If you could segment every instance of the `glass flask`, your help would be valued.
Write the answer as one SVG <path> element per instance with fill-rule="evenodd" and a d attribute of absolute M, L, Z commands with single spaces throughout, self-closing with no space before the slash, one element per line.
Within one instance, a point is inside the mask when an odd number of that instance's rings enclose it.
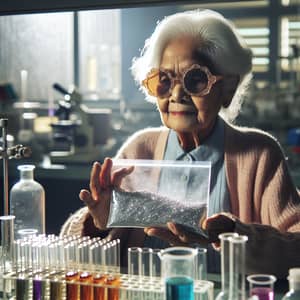
<path fill-rule="evenodd" d="M 288 278 L 289 282 L 289 290 L 284 296 L 282 299 L 283 300 L 299 300 L 300 298 L 300 268 L 293 268 L 289 270 L 289 274 Z"/>
<path fill-rule="evenodd" d="M 20 179 L 17 183 L 12 186 L 10 193 L 10 210 L 11 214 L 15 216 L 15 222 L 14 231 L 16 239 L 20 238 L 18 232 L 21 230 L 37 230 L 38 233 L 41 234 L 45 233 L 45 193 L 44 189 L 41 184 L 34 180 L 34 173 L 35 165 L 21 165 L 17 167 L 20 172 Z"/>
<path fill-rule="evenodd" d="M 159 255 L 161 259 L 162 263 L 162 276 L 165 282 L 165 300 L 194 300 L 194 284 L 195 266 L 197 251 L 197 249 L 186 247 L 171 247 L 165 249 L 161 251 Z"/>

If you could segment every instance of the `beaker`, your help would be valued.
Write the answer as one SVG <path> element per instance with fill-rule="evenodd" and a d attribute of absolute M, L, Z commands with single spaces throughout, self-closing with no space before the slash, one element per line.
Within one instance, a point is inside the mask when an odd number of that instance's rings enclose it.
<path fill-rule="evenodd" d="M 249 283 L 249 296 L 257 296 L 258 300 L 274 300 L 274 284 L 276 280 L 276 277 L 272 275 L 266 274 L 255 274 L 247 276 L 247 280 Z"/>
<path fill-rule="evenodd" d="M 197 249 L 186 247 L 171 247 L 165 249 L 161 251 L 159 255 L 161 259 L 162 265 L 162 276 L 165 281 L 165 299 L 170 300 L 194 300 L 194 280 L 196 260 L 197 253 Z"/>

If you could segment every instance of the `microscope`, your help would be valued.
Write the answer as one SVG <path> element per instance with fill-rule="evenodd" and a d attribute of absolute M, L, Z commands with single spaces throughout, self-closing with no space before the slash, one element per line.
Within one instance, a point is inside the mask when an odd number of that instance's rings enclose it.
<path fill-rule="evenodd" d="M 50 153 L 50 158 L 52 163 L 61 163 L 65 164 L 70 163 L 86 163 L 101 159 L 101 147 L 106 144 L 110 135 L 111 121 L 111 109 L 101 109 L 89 108 L 83 104 L 81 94 L 76 91 L 75 87 L 72 87 L 70 91 L 68 91 L 60 85 L 56 83 L 52 87 L 65 96 L 62 101 L 61 99 L 58 104 L 58 108 L 55 112 L 58 121 L 51 123 L 52 131 L 52 138 L 53 142 L 52 149 Z"/>

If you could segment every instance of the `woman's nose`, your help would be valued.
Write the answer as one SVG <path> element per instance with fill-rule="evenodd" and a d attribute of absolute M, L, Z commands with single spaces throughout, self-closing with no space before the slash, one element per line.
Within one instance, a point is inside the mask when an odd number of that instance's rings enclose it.
<path fill-rule="evenodd" d="M 170 100 L 170 101 L 175 102 L 181 102 L 183 99 L 183 95 L 184 97 L 185 92 L 181 83 L 179 82 L 177 82 L 174 86 L 171 93 Z"/>

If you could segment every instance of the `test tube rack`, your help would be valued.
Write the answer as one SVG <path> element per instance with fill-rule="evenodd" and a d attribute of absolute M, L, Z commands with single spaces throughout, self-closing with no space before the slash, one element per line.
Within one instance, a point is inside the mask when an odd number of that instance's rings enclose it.
<path fill-rule="evenodd" d="M 14 244 L 14 254 L 6 257 L 13 257 L 9 263 L 1 261 L 0 285 L 2 300 L 47 300 L 153 300 L 164 300 L 164 282 L 160 276 L 149 276 L 129 274 L 122 274 L 120 270 L 120 261 L 119 240 L 108 241 L 104 239 L 92 239 L 88 237 L 62 237 L 39 235 L 16 240 Z M 195 299 L 202 299 L 213 300 L 213 282 L 202 280 L 195 280 L 194 287 Z"/>
<path fill-rule="evenodd" d="M 76 299 L 85 300 L 91 299 L 104 300 L 164 300 L 164 286 L 160 277 L 155 278 L 151 278 L 144 276 L 140 276 L 116 273 L 93 273 L 89 270 L 74 271 L 63 271 L 56 273 L 52 273 L 43 270 L 38 274 L 34 274 L 29 271 L 25 273 L 13 273 L 2 275 L 3 286 L 2 299 L 28 300 L 31 299 L 70 300 Z M 213 282 L 197 280 L 194 283 L 194 289 L 195 297 L 202 296 L 209 300 L 213 300 Z M 67 274 L 72 273 L 72 279 L 67 279 Z M 99 297 L 100 293 L 103 296 Z"/>

